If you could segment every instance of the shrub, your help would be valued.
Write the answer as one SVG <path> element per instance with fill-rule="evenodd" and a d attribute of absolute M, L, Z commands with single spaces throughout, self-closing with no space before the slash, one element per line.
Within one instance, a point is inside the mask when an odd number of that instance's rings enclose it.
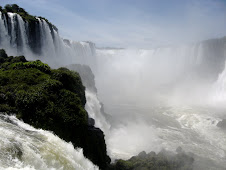
<path fill-rule="evenodd" d="M 12 65 L 12 69 L 22 69 L 31 68 L 35 68 L 41 71 L 46 73 L 50 73 L 50 67 L 46 64 L 43 63 L 39 60 L 35 60 L 37 61 L 23 62 L 18 62 Z M 21 61 L 21 58 L 18 59 Z M 14 60 L 16 60 L 15 58 Z"/>
<path fill-rule="evenodd" d="M 4 7 L 7 12 L 13 12 L 12 6 L 10 4 L 6 4 L 8 5 L 4 5 L 6 6 Z"/>
<path fill-rule="evenodd" d="M 4 59 L 8 57 L 8 56 L 5 51 L 4 49 L 0 49 L 0 58 L 4 58 Z"/>
<path fill-rule="evenodd" d="M 18 12 L 20 8 L 17 4 L 12 4 L 11 7 L 13 12 Z"/>
<path fill-rule="evenodd" d="M 18 117 L 22 118 L 26 122 L 31 124 L 36 127 L 42 127 L 42 128 L 54 130 L 56 125 L 61 126 L 64 124 L 71 127 L 87 125 L 88 121 L 88 117 L 87 113 L 84 109 L 85 101 L 85 96 L 84 87 L 81 82 L 80 76 L 76 73 L 64 68 L 53 70 L 47 65 L 38 60 L 27 62 L 23 55 L 18 57 L 11 57 L 3 58 L 3 63 L 0 63 L 0 102 L 1 100 L 0 108 L 0 112 L 7 112 L 16 111 Z M 60 134 L 63 133 L 60 129 L 55 130 Z M 1 53 L 5 55 L 4 51 Z"/>
<path fill-rule="evenodd" d="M 10 56 L 13 57 L 11 59 L 11 63 L 23 62 L 27 62 L 27 61 L 24 56 L 18 56 L 14 57 Z"/>
<path fill-rule="evenodd" d="M 66 89 L 71 91 L 77 94 L 80 98 L 83 105 L 85 105 L 86 101 L 85 94 L 84 95 L 85 87 L 80 83 L 81 81 L 81 79 L 78 73 L 73 71 L 71 71 L 66 68 L 60 68 L 56 70 L 53 70 L 52 73 L 51 78 L 55 79 L 63 83 L 63 87 Z"/>

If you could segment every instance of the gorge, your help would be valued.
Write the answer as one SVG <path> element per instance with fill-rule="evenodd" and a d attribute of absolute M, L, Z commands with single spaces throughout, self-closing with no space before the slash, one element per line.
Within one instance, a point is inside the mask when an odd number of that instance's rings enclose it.
<path fill-rule="evenodd" d="M 225 169 L 226 147 L 225 143 L 226 139 L 225 129 L 217 125 L 226 119 L 225 108 L 226 93 L 225 84 L 226 37 L 212 39 L 190 44 L 149 49 L 97 49 L 93 42 L 77 42 L 61 38 L 56 27 L 47 20 L 41 17 L 35 17 L 28 14 L 19 7 L 14 8 L 1 9 L 0 16 L 0 49 L 5 49 L 8 56 L 26 56 L 13 58 L 6 57 L 1 58 L 1 112 L 14 113 L 17 117 L 2 114 L 0 122 L 2 134 L 7 136 L 1 136 L 1 149 L 5 150 L 1 156 L 0 165 L 6 169 L 46 169 L 50 168 L 61 169 L 107 169 L 112 158 L 112 162 L 118 159 L 129 159 L 136 160 L 141 158 L 148 161 L 148 157 L 157 159 L 163 155 L 169 156 L 168 164 L 172 158 L 178 160 L 180 156 L 184 154 L 185 162 L 180 168 L 201 169 Z M 8 85 L 12 85 L 11 91 L 18 85 L 17 89 L 28 91 L 25 96 L 38 98 L 38 105 L 43 107 L 33 107 L 29 110 L 19 98 L 5 97 L 9 89 Z M 35 95 L 36 91 L 31 90 L 31 85 L 39 88 L 38 93 L 53 94 L 53 96 L 40 98 Z M 35 163 L 26 155 L 32 150 L 40 160 Z M 133 163 L 127 167 L 119 161 L 118 168 L 135 169 Z M 30 76 L 23 80 L 17 77 L 21 69 L 21 74 L 29 70 L 25 77 Z M 79 108 L 82 114 L 74 118 L 72 112 Z M 42 74 L 44 78 L 36 80 L 30 77 L 38 77 Z M 13 138 L 15 131 L 20 134 L 18 138 Z M 44 150 L 50 147 L 50 154 Z M 76 103 L 76 109 L 70 99 Z M 55 143 L 56 150 L 50 144 Z M 31 142 L 24 142 L 23 137 Z M 69 71 L 68 69 L 78 72 L 79 74 Z M 76 147 L 82 147 L 84 152 L 82 155 L 82 150 Z M 61 96 L 65 96 L 64 100 L 60 100 Z M 8 76 L 15 71 L 11 78 Z M 39 118 L 39 114 L 46 117 Z M 42 60 L 33 62 L 29 60 Z M 66 108 L 73 106 L 72 110 Z M 22 119 L 25 123 L 21 122 L 18 118 Z M 77 122 L 82 117 L 82 122 Z M 168 169 L 174 169 L 170 165 Z M 85 158 L 91 159 L 92 163 Z M 52 133 L 44 130 L 54 131 Z M 141 150 L 147 152 L 142 154 Z M 43 91 L 43 81 L 45 86 Z M 160 166 L 169 166 L 165 164 Z M 51 121 L 45 122 L 46 119 Z M 66 141 L 61 140 L 58 136 Z M 135 155 L 139 156 L 130 158 Z"/>

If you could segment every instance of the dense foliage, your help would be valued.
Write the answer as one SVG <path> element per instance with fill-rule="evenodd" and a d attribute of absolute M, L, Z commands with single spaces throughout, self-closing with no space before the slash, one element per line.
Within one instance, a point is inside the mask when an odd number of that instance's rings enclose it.
<path fill-rule="evenodd" d="M 117 160 L 115 164 L 114 163 L 111 169 L 112 170 L 191 170 L 193 169 L 193 165 L 194 159 L 180 149 L 179 150 L 177 154 L 176 154 L 169 152 L 163 150 L 157 154 L 155 152 L 151 152 L 147 154 L 143 151 L 137 156 L 132 157 L 128 160 Z"/>
<path fill-rule="evenodd" d="M 65 68 L 60 68 L 56 70 L 52 70 L 48 65 L 43 63 L 40 61 L 27 61 L 23 56 L 15 57 L 7 57 L 3 50 L 0 50 L 0 102 L 1 100 L 0 108 L 0 112 L 17 113 L 17 116 L 37 127 L 45 128 L 51 128 L 51 131 L 56 123 L 69 123 L 73 126 L 78 125 L 87 125 L 87 114 L 83 107 L 84 107 L 86 101 L 85 100 L 84 88 L 81 82 L 80 76 L 75 72 L 70 71 Z M 47 119 L 50 122 L 46 122 Z"/>
<path fill-rule="evenodd" d="M 88 115 L 84 108 L 86 102 L 85 93 L 85 88 L 82 84 L 81 78 L 77 72 L 71 71 L 65 68 L 52 69 L 47 65 L 38 60 L 34 61 L 27 61 L 24 56 L 12 57 L 13 56 L 8 57 L 4 50 L 0 50 L 0 112 L 11 114 L 11 113 L 16 114 L 18 118 L 23 119 L 23 121 L 35 127 L 53 131 L 53 132 L 66 141 L 71 141 L 75 147 L 83 147 L 84 155 L 88 158 L 102 169 L 106 169 L 107 165 L 110 163 L 110 159 L 107 155 L 103 131 L 88 124 Z"/>
<path fill-rule="evenodd" d="M 0 5 L 0 10 L 3 14 L 9 12 L 16 13 L 20 15 L 23 19 L 24 20 L 30 23 L 35 22 L 39 21 L 38 20 L 36 16 L 33 16 L 31 15 L 26 11 L 22 8 L 20 7 L 16 4 L 8 4 L 4 6 L 6 7 L 2 8 Z M 37 17 L 44 20 L 45 20 L 51 27 L 57 31 L 58 31 L 57 27 L 55 26 L 51 23 L 45 18 L 41 17 Z"/>

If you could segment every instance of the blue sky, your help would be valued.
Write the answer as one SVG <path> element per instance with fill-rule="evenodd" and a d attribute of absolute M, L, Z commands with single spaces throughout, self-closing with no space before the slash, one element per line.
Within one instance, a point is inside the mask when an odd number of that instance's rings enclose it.
<path fill-rule="evenodd" d="M 168 45 L 171 44 L 177 44 L 189 42 L 193 42 L 211 38 L 226 36 L 226 0 L 0 0 L 0 5 L 4 6 L 6 4 L 15 3 L 27 10 L 32 15 L 42 16 L 46 18 L 59 28 L 59 32 L 62 37 L 78 41 L 85 41 L 87 40 L 95 42 L 99 46 L 105 46 L 133 48 L 149 48 Z"/>

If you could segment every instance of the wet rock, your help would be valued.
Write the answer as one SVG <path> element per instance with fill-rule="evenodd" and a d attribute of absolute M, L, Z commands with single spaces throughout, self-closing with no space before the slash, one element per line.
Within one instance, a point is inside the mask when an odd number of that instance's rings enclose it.
<path fill-rule="evenodd" d="M 88 125 L 93 126 L 95 125 L 95 120 L 93 118 L 89 118 L 88 121 Z"/>
<path fill-rule="evenodd" d="M 226 119 L 221 120 L 223 121 L 218 122 L 217 126 L 225 130 L 226 130 Z"/>

